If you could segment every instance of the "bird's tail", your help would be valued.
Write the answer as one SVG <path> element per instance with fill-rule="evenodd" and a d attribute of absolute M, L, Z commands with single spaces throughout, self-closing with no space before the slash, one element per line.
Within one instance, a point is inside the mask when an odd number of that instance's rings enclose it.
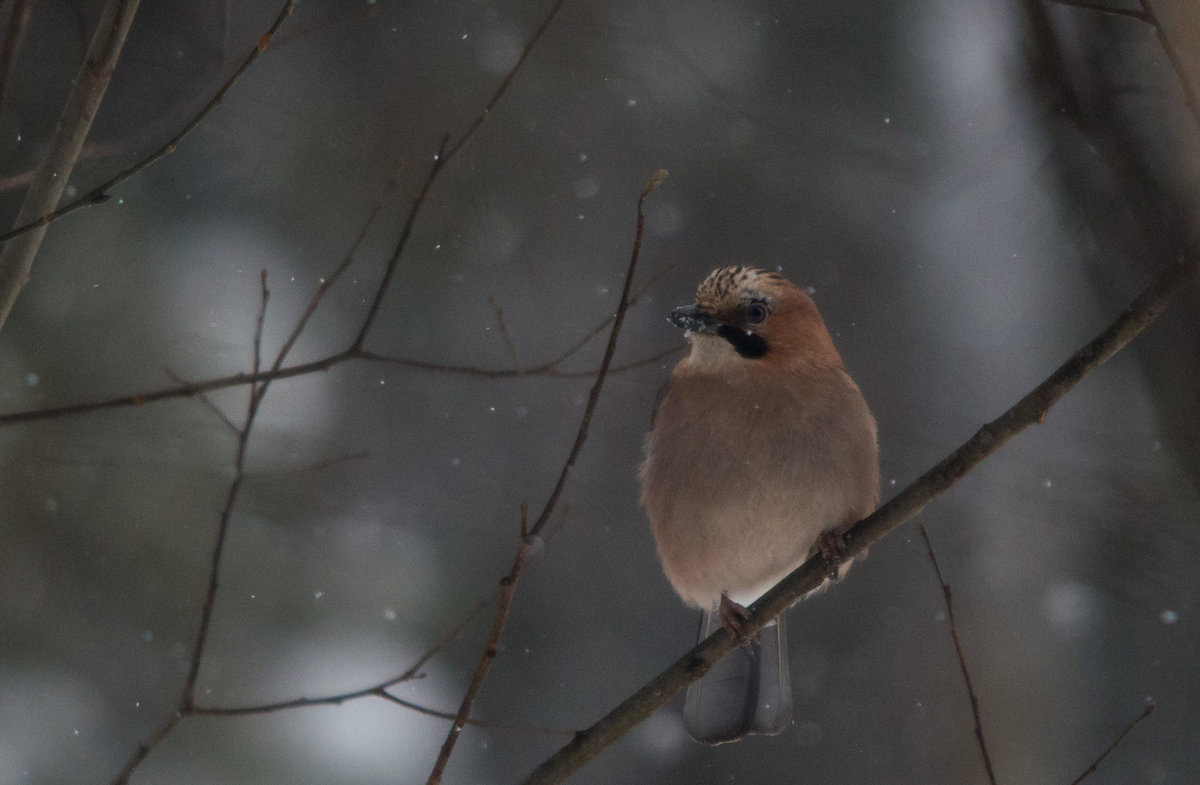
<path fill-rule="evenodd" d="M 738 740 L 750 734 L 776 735 L 791 723 L 792 697 L 787 656 L 787 642 L 784 616 L 780 617 L 759 630 L 747 645 L 741 646 L 711 668 L 703 678 L 691 684 L 686 694 L 684 720 L 689 735 L 698 742 L 714 745 Z M 701 624 L 700 641 L 706 638 L 721 627 L 717 614 L 705 611 Z"/>

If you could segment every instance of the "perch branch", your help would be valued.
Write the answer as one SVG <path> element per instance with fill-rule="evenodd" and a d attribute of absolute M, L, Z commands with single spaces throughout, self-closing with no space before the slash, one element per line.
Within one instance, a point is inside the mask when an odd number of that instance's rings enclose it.
<path fill-rule="evenodd" d="M 1005 413 L 984 427 L 950 455 L 845 534 L 847 552 L 852 556 L 862 553 L 910 518 L 1027 426 L 1043 421 L 1050 408 L 1081 380 L 1117 352 L 1165 310 L 1173 294 L 1196 277 L 1200 267 L 1194 258 L 1168 267 L 1108 327 Z M 560 782 L 645 719 L 736 647 L 735 641 L 719 630 L 685 655 L 536 768 L 524 781 L 525 785 L 543 785 Z M 819 554 L 803 564 L 752 605 L 744 625 L 749 636 L 823 583 L 831 568 Z"/>

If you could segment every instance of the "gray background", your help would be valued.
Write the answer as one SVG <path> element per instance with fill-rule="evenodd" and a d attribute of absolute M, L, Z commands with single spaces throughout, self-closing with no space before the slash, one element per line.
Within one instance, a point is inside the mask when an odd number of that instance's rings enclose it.
<path fill-rule="evenodd" d="M 664 317 L 712 267 L 739 262 L 779 268 L 813 294 L 879 422 L 885 499 L 1022 396 L 1109 321 L 1193 236 L 1199 135 L 1152 28 L 1134 20 L 1050 4 L 867 1 L 833 3 L 568 1 L 481 130 L 447 167 L 425 204 L 367 347 L 396 356 L 489 368 L 512 367 L 491 299 L 526 367 L 553 358 L 613 313 L 631 249 L 637 193 L 657 167 L 672 174 L 649 201 L 638 287 L 654 281 L 627 316 L 617 362 L 633 361 L 682 344 Z M 322 276 L 334 267 L 402 158 L 402 178 L 344 280 L 329 294 L 291 358 L 298 362 L 342 349 L 355 333 L 413 197 L 444 134 L 456 139 L 486 104 L 547 10 L 547 3 L 301 3 L 272 46 L 180 150 L 113 192 L 117 198 L 54 223 L 0 342 L 0 408 L 7 412 L 131 393 L 248 369 L 261 269 L 271 288 L 263 351 L 272 358 Z M 1093 776 L 1092 783 L 1193 783 L 1200 775 L 1200 682 L 1197 299 L 1193 290 L 1132 346 L 920 516 L 940 551 L 1001 781 L 1070 783 L 1153 696 L 1160 707 Z M 272 386 L 249 445 L 248 477 L 234 515 L 199 695 L 205 705 L 235 706 L 360 689 L 403 671 L 491 591 L 512 560 L 522 502 L 540 510 L 574 438 L 591 378 L 496 380 L 357 361 Z M 0 428 L 0 783 L 105 783 L 176 704 L 196 629 L 219 512 L 231 481 L 235 435 L 202 401 L 182 400 Z M 573 782 L 985 782 L 939 590 L 914 523 L 873 549 L 844 583 L 792 611 L 795 730 L 710 750 L 683 736 L 678 699 L 577 774 Z M 476 717 L 525 729 L 467 729 L 447 773 L 447 783 L 514 783 L 563 742 L 529 728 L 585 728 L 689 648 L 697 622 L 660 575 L 634 477 L 654 395 L 675 357 L 610 376 L 551 538 L 521 583 L 501 653 L 476 705 Z M 448 724 L 372 698 L 242 718 L 189 718 L 152 753 L 134 783 L 423 782 Z M 195 114 L 276 15 L 278 3 L 144 3 L 72 185 L 81 193 L 153 150 Z M 85 49 L 99 6 L 39 1 L 0 116 L 0 215 L 14 215 Z M 488 614 L 395 695 L 433 708 L 454 711 L 488 632 Z M 564 371 L 594 369 L 603 347 L 598 339 L 563 364 Z M 245 415 L 245 389 L 210 396 L 231 419 Z"/>

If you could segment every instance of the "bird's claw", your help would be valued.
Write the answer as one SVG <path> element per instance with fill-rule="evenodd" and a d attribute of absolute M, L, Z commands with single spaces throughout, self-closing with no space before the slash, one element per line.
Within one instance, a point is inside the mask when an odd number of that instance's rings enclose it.
<path fill-rule="evenodd" d="M 749 619 L 750 614 L 745 607 L 730 599 L 727 594 L 722 593 L 718 609 L 718 614 L 722 627 L 733 640 L 743 646 L 747 645 L 750 641 L 745 628 L 744 622 Z"/>
<path fill-rule="evenodd" d="M 839 575 L 839 570 L 842 565 L 848 562 L 850 558 L 845 541 L 841 533 L 833 531 L 826 531 L 819 537 L 819 550 L 829 569 L 828 579 L 836 581 Z"/>

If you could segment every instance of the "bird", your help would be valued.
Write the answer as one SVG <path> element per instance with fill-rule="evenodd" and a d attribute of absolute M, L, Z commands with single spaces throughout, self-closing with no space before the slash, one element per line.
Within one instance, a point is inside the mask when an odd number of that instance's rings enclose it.
<path fill-rule="evenodd" d="M 686 605 L 702 609 L 701 641 L 721 627 L 741 645 L 687 689 L 684 724 L 691 738 L 710 745 L 731 742 L 752 734 L 776 735 L 791 724 L 792 700 L 783 614 L 749 639 L 742 628 L 747 606 L 819 550 L 835 566 L 830 578 L 837 578 L 850 566 L 841 534 L 874 510 L 879 502 L 879 465 L 876 423 L 859 389 L 847 372 L 812 297 L 778 272 L 740 265 L 715 269 L 701 282 L 692 304 L 671 310 L 668 321 L 684 331 L 691 350 L 674 368 L 655 405 L 640 472 L 641 504 L 647 514 L 665 577 Z"/>

